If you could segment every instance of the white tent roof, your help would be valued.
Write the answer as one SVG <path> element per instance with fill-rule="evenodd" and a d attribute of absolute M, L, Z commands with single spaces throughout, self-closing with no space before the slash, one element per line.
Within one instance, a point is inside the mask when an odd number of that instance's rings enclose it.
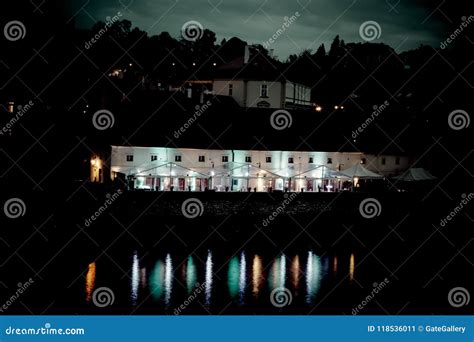
<path fill-rule="evenodd" d="M 406 172 L 399 176 L 395 177 L 394 178 L 398 180 L 405 181 L 418 181 L 433 180 L 437 178 L 423 168 L 411 168 L 406 171 Z"/>
<path fill-rule="evenodd" d="M 362 164 L 357 164 L 347 169 L 342 171 L 342 175 L 343 174 L 351 178 L 383 178 L 383 176 L 379 174 L 373 172 L 364 167 Z"/>
<path fill-rule="evenodd" d="M 319 166 L 314 166 L 305 170 L 300 173 L 294 175 L 294 177 L 299 178 L 305 177 L 314 178 L 324 179 L 333 178 L 348 178 L 347 176 L 338 171 L 332 169 L 324 165 L 317 165 Z"/>

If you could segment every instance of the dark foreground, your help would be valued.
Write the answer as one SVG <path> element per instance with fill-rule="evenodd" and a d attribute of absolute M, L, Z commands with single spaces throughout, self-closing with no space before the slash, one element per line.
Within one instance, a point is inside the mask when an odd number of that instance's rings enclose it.
<path fill-rule="evenodd" d="M 17 314 L 292 314 L 467 314 L 468 306 L 456 308 L 448 302 L 448 292 L 455 287 L 472 288 L 471 236 L 472 225 L 465 209 L 446 225 L 440 221 L 453 210 L 458 201 L 449 202 L 435 193 L 425 199 L 423 195 L 412 193 L 331 193 L 290 195 L 257 193 L 123 193 L 94 220 L 87 221 L 107 199 L 105 191 L 91 191 L 58 206 L 58 214 L 42 223 L 34 222 L 37 232 L 30 240 L 21 242 L 27 221 L 17 222 L 9 237 L 18 239 L 21 255 L 15 254 L 13 245 L 5 246 L 7 280 L 3 280 L 5 300 L 16 291 L 18 284 L 33 279 L 34 283 L 9 306 L 6 313 Z M 194 218 L 185 216 L 180 206 L 189 198 L 198 199 L 204 210 Z M 361 215 L 360 204 L 366 198 L 376 199 L 380 205 L 377 215 L 371 218 Z M 103 307 L 98 306 L 93 294 L 104 287 L 108 289 L 114 303 Z M 279 208 L 285 200 L 291 199 L 282 212 Z M 93 194 L 97 200 L 87 199 Z"/>

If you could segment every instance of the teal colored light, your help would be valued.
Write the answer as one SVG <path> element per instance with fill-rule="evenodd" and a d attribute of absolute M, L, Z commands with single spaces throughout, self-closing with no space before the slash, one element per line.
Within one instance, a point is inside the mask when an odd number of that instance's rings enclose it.
<path fill-rule="evenodd" d="M 194 290 L 197 285 L 197 275 L 196 266 L 192 257 L 193 256 L 188 256 L 187 262 L 186 273 L 186 283 L 188 294 L 189 294 Z"/>
<path fill-rule="evenodd" d="M 234 298 L 239 292 L 239 263 L 238 258 L 234 255 L 229 262 L 228 275 L 228 283 L 229 293 L 232 298 Z"/>
<path fill-rule="evenodd" d="M 162 261 L 158 260 L 155 265 L 151 273 L 149 280 L 150 293 L 153 299 L 155 300 L 159 300 L 162 296 L 163 292 L 164 270 L 164 265 Z"/>

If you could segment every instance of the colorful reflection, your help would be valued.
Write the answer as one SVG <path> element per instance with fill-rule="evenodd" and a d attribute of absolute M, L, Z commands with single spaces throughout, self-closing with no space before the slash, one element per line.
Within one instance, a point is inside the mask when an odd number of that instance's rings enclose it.
<path fill-rule="evenodd" d="M 165 277 L 164 284 L 165 294 L 164 301 L 166 306 L 169 306 L 171 301 L 172 285 L 173 272 L 172 265 L 172 260 L 170 254 L 166 254 L 165 265 Z"/>
<path fill-rule="evenodd" d="M 138 291 L 140 282 L 139 273 L 140 275 L 139 266 L 139 262 L 137 252 L 134 252 L 133 256 L 132 267 L 131 288 L 131 301 L 134 306 L 137 304 L 138 295 Z"/>
<path fill-rule="evenodd" d="M 205 281 L 205 302 L 206 306 L 211 304 L 211 300 L 213 275 L 213 271 L 212 252 L 208 251 L 207 259 L 206 260 Z"/>
<path fill-rule="evenodd" d="M 197 282 L 197 272 L 193 257 L 192 256 L 188 256 L 186 266 L 186 286 L 188 294 L 189 294 L 195 289 Z"/>
<path fill-rule="evenodd" d="M 141 287 L 142 289 L 146 287 L 147 281 L 147 272 L 145 267 L 144 267 L 140 269 L 140 281 Z"/>
<path fill-rule="evenodd" d="M 307 290 L 306 301 L 309 305 L 313 303 L 320 286 L 321 276 L 321 263 L 320 258 L 311 251 L 308 254 L 306 273 L 306 288 Z"/>
<path fill-rule="evenodd" d="M 236 305 L 244 305 L 247 301 L 249 295 L 253 297 L 251 301 L 257 304 L 266 299 L 268 294 L 276 288 L 288 288 L 294 296 L 299 296 L 308 304 L 313 305 L 318 294 L 324 282 L 328 279 L 333 280 L 331 273 L 335 275 L 340 267 L 340 259 L 332 256 L 320 257 L 312 251 L 307 251 L 307 257 L 302 254 L 290 255 L 280 254 L 264 263 L 264 258 L 258 254 L 248 254 L 245 250 L 232 257 L 228 262 L 227 279 L 221 279 L 215 275 L 215 254 L 209 249 L 203 263 L 196 263 L 196 256 L 188 256 L 182 266 L 174 270 L 172 257 L 168 253 L 164 258 L 160 258 L 151 268 L 144 268 L 137 252 L 133 252 L 132 259 L 130 285 L 130 301 L 133 306 L 137 306 L 141 300 L 150 297 L 161 306 L 178 305 L 194 292 L 199 284 L 198 280 L 204 282 L 200 288 L 203 292 L 203 304 L 209 307 L 217 302 L 226 301 L 231 297 Z M 96 262 L 88 264 L 88 269 L 86 277 L 86 301 L 90 302 L 96 283 Z M 354 281 L 355 256 L 351 253 L 349 263 L 349 281 Z M 184 286 L 184 291 L 173 291 L 174 275 L 178 275 Z M 225 286 L 227 282 L 229 296 L 223 295 L 219 286 Z"/>
<path fill-rule="evenodd" d="M 86 275 L 86 302 L 90 302 L 93 291 L 95 287 L 96 271 L 96 264 L 95 262 L 88 264 L 88 271 Z"/>
<path fill-rule="evenodd" d="M 244 302 L 245 293 L 247 280 L 246 269 L 246 259 L 245 254 L 246 253 L 242 252 L 240 257 L 239 274 L 239 289 L 240 303 Z"/>
<path fill-rule="evenodd" d="M 291 281 L 294 288 L 297 289 L 299 288 L 300 270 L 300 262 L 299 257 L 297 254 L 293 259 L 291 265 L 291 275 L 292 273 Z"/>
<path fill-rule="evenodd" d="M 239 288 L 239 263 L 238 258 L 235 256 L 230 259 L 228 269 L 228 287 L 230 296 L 233 298 L 238 294 Z"/>
<path fill-rule="evenodd" d="M 355 259 L 354 254 L 351 254 L 349 264 L 349 278 L 350 282 L 352 282 L 354 278 L 355 264 Z"/>
<path fill-rule="evenodd" d="M 274 290 L 275 288 L 284 287 L 285 287 L 287 274 L 286 276 L 286 255 L 282 254 L 274 260 L 269 273 L 269 282 L 270 290 Z"/>
<path fill-rule="evenodd" d="M 262 264 L 262 260 L 260 256 L 259 255 L 255 255 L 253 259 L 252 268 L 252 292 L 255 297 L 258 297 L 263 280 L 262 269 L 263 269 Z"/>
<path fill-rule="evenodd" d="M 165 270 L 164 263 L 160 260 L 158 260 L 155 265 L 150 275 L 149 280 L 150 293 L 154 300 L 158 300 L 162 298 L 163 292 L 163 285 Z"/>

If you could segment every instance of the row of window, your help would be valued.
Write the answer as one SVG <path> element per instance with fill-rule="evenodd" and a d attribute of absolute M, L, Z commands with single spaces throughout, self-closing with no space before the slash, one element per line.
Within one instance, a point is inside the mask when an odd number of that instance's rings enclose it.
<path fill-rule="evenodd" d="M 260 87 L 260 97 L 264 97 L 264 98 L 268 97 L 268 85 L 266 84 L 262 84 Z M 233 84 L 228 84 L 228 95 L 231 96 L 233 95 Z"/>
<path fill-rule="evenodd" d="M 133 155 L 126 155 L 126 162 L 133 162 Z M 182 155 L 175 155 L 175 162 L 182 162 Z M 252 163 L 252 157 L 250 156 L 245 156 L 245 163 Z M 205 162 L 205 157 L 205 155 L 198 156 L 198 162 Z M 294 158 L 289 156 L 288 161 L 289 165 L 294 163 Z M 271 163 L 273 158 L 268 156 L 266 158 L 266 163 Z M 396 157 L 395 162 L 396 166 L 400 164 L 400 157 Z M 151 161 L 157 161 L 157 155 L 151 155 Z M 228 162 L 228 156 L 222 156 L 222 162 Z M 386 159 L 384 156 L 381 160 L 381 165 L 386 165 Z M 314 161 L 313 157 L 308 157 L 308 163 L 312 164 Z M 333 164 L 333 159 L 329 157 L 327 160 L 327 164 Z M 366 158 L 361 158 L 361 164 L 366 164 Z"/>

